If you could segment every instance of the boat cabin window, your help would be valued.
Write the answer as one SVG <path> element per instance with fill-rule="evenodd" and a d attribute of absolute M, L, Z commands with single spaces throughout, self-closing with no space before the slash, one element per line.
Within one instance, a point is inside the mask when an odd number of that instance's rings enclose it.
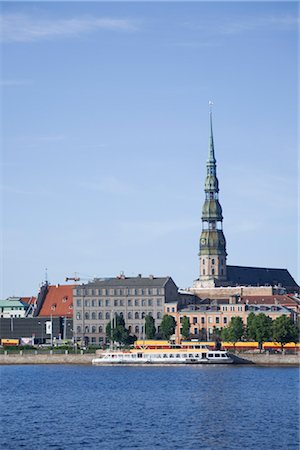
<path fill-rule="evenodd" d="M 214 354 L 214 358 L 215 356 L 216 358 L 220 357 L 220 354 L 216 354 L 218 353 Z"/>
<path fill-rule="evenodd" d="M 138 358 L 142 358 L 142 353 L 138 353 L 137 356 Z"/>

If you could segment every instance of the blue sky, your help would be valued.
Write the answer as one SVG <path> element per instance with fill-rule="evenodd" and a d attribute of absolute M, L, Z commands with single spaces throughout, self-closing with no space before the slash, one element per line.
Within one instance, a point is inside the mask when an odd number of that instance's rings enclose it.
<path fill-rule="evenodd" d="M 299 18 L 296 2 L 190 2 L 114 3 L 92 2 L 44 3 L 2 3 L 2 72 L 1 76 L 2 126 L 1 184 L 4 218 L 2 222 L 3 256 L 3 275 L 1 296 L 36 294 L 47 267 L 50 283 L 64 283 L 64 277 L 79 272 L 83 279 L 92 276 L 114 276 L 123 271 L 129 276 L 138 274 L 171 275 L 180 288 L 189 286 L 198 275 L 198 246 L 201 229 L 201 213 L 208 142 L 208 100 L 214 101 L 214 137 L 229 264 L 288 268 L 298 281 L 297 268 L 297 45 Z"/>

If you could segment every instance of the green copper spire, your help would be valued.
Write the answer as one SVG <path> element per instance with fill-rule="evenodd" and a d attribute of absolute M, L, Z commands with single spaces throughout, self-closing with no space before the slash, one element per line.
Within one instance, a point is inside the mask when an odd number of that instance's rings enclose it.
<path fill-rule="evenodd" d="M 205 199 L 202 211 L 202 230 L 200 238 L 200 247 L 199 251 L 200 261 L 200 282 L 209 282 L 213 280 L 217 280 L 222 281 L 226 280 L 226 243 L 222 228 L 223 217 L 222 210 L 218 197 L 219 189 L 219 184 L 217 176 L 216 163 L 213 134 L 212 117 L 212 102 L 209 102 L 210 109 L 209 114 L 210 126 L 209 147 L 208 158 L 206 164 L 206 174 L 204 190 L 205 192 Z"/>
<path fill-rule="evenodd" d="M 210 129 L 209 146 L 209 150 L 207 163 L 216 163 L 214 148 L 213 132 L 212 119 L 212 102 L 209 102 L 210 108 L 209 117 L 210 115 Z"/>

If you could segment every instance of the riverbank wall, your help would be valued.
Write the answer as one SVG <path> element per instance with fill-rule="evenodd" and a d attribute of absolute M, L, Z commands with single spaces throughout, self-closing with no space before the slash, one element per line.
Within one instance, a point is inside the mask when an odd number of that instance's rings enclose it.
<path fill-rule="evenodd" d="M 86 364 L 91 365 L 93 357 L 94 359 L 96 355 L 91 353 L 85 354 L 9 354 L 0 354 L 0 365 L 11 365 L 44 364 Z"/>
<path fill-rule="evenodd" d="M 91 365 L 93 359 L 96 355 L 92 353 L 82 354 L 25 354 L 14 353 L 10 355 L 9 352 L 6 354 L 0 354 L 0 365 L 17 365 L 40 364 L 84 364 Z M 238 353 L 240 354 L 231 354 L 235 364 L 273 365 L 284 366 L 295 366 L 300 365 L 300 355 L 282 354 L 270 354 L 266 353 L 258 354 Z"/>
<path fill-rule="evenodd" d="M 295 366 L 300 365 L 300 354 L 272 354 L 267 352 L 262 354 L 257 353 L 253 354 L 254 353 L 249 353 L 229 354 L 233 359 L 235 364 L 245 364 L 266 365 L 285 365 L 283 366 L 293 365 Z"/>

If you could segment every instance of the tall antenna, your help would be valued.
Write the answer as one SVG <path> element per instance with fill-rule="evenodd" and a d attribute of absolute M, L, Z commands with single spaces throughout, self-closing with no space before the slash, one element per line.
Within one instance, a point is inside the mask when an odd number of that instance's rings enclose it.
<path fill-rule="evenodd" d="M 48 270 L 49 269 L 45 268 L 45 284 L 48 285 Z"/>

